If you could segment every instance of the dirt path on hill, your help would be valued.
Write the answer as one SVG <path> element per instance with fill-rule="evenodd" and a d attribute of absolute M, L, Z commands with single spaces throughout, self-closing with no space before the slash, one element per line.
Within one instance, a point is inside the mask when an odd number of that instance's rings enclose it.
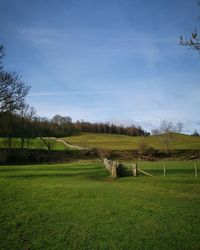
<path fill-rule="evenodd" d="M 75 149 L 82 150 L 87 149 L 89 148 L 77 146 L 76 145 L 72 145 L 65 141 L 66 140 L 55 138 L 57 137 L 49 137 L 47 138 L 52 139 L 58 142 L 60 142 L 64 144 L 66 146 L 70 148 Z"/>

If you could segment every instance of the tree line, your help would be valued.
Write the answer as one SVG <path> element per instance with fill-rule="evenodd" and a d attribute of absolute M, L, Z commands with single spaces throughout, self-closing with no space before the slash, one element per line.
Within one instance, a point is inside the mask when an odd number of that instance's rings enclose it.
<path fill-rule="evenodd" d="M 147 136 L 151 134 L 149 133 L 144 130 L 139 126 L 131 125 L 133 126 L 126 127 L 122 126 L 118 126 L 114 124 L 110 123 L 93 123 L 81 121 L 78 121 L 74 123 L 75 128 L 79 131 L 88 132 L 98 133 L 117 134 L 133 136 Z"/>

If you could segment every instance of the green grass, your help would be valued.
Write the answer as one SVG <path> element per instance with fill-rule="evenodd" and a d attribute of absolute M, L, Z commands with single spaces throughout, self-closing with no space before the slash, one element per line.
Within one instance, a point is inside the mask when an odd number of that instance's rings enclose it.
<path fill-rule="evenodd" d="M 139 162 L 139 167 L 155 175 L 154 177 L 129 177 L 111 180 L 109 174 L 99 162 L 79 162 L 60 165 L 8 166 L 0 166 L 0 221 L 1 225 L 0 234 L 0 249 L 68 249 L 72 250 L 85 249 L 149 249 L 169 250 L 178 249 L 184 250 L 193 249 L 200 249 L 200 242 L 199 238 L 200 230 L 200 177 L 194 178 L 193 162 L 175 162 L 167 161 L 166 166 L 167 170 L 166 177 L 162 176 L 162 162 L 151 163 Z"/>
<path fill-rule="evenodd" d="M 47 146 L 42 142 L 40 138 L 36 138 L 34 139 L 30 139 L 29 148 L 32 149 L 43 149 L 47 150 Z M 52 145 L 51 144 L 51 149 L 54 150 L 70 150 L 70 148 L 69 148 L 62 143 L 63 142 L 58 142 L 52 139 L 46 139 L 48 138 L 44 139 L 50 141 Z M 12 141 L 12 147 L 15 148 L 21 148 L 21 139 L 17 138 L 13 138 Z M 8 139 L 6 138 L 0 138 L 0 148 L 3 148 L 8 147 Z M 24 148 L 28 148 L 26 141 L 25 139 Z"/>
<path fill-rule="evenodd" d="M 110 134 L 92 133 L 82 133 L 82 134 L 74 136 L 67 137 L 63 138 L 70 143 L 73 144 L 86 147 L 93 147 L 102 149 L 117 150 L 126 150 L 137 149 L 141 143 L 146 143 L 147 145 L 157 149 L 165 149 L 164 139 L 163 136 L 136 137 L 131 136 L 119 135 Z M 169 147 L 171 149 L 200 149 L 200 137 L 191 136 L 187 135 L 179 134 L 174 134 L 173 138 L 170 140 Z"/>

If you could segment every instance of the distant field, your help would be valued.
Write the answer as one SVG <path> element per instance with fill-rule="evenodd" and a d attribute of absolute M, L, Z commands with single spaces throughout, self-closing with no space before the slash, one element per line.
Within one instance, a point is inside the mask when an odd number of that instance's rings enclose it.
<path fill-rule="evenodd" d="M 200 177 L 194 178 L 194 162 L 166 162 L 167 173 L 166 177 L 162 176 L 163 162 L 150 163 L 146 162 L 139 162 L 139 167 L 155 175 L 154 177 L 128 177 L 116 179 L 111 179 L 106 169 L 98 162 L 80 162 L 58 165 L 0 166 L 0 224 L 0 249 L 38 249 L 45 250 L 68 249 L 72 250 L 83 249 L 120 249 L 177 250 L 200 249 Z M 200 169 L 200 162 L 196 163 Z"/>
<path fill-rule="evenodd" d="M 34 139 L 30 139 L 29 148 L 32 149 L 43 149 L 47 150 L 47 146 L 42 142 L 40 138 L 36 138 Z M 58 142 L 52 139 L 47 139 L 47 138 L 44 140 L 48 140 L 51 144 L 51 149 L 54 150 L 69 150 L 70 148 L 63 144 L 64 143 Z M 21 140 L 17 138 L 13 138 L 15 139 L 12 139 L 12 147 L 16 148 L 20 148 L 21 146 Z M 2 138 L 0 138 L 0 148 L 3 148 L 8 147 L 8 139 Z M 28 148 L 26 141 L 25 140 L 24 147 L 24 148 Z"/>
<path fill-rule="evenodd" d="M 108 134 L 92 133 L 83 133 L 79 135 L 67 137 L 63 138 L 70 143 L 84 147 L 93 147 L 102 149 L 119 150 L 126 150 L 137 149 L 141 143 L 146 143 L 147 145 L 157 149 L 164 149 L 165 147 L 164 140 L 163 136 L 136 137 L 131 136 L 119 135 Z M 174 134 L 173 138 L 170 140 L 169 147 L 171 149 L 200 149 L 200 137 L 178 134 Z"/>

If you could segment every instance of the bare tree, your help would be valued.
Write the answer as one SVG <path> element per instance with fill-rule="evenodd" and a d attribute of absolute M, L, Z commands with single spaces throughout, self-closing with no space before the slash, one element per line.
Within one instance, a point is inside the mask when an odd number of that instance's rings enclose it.
<path fill-rule="evenodd" d="M 10 129 L 9 138 L 9 148 L 11 148 L 12 134 L 13 127 L 12 124 L 12 119 L 14 112 L 18 111 L 19 110 L 24 106 L 25 98 L 29 91 L 30 87 L 25 85 L 25 84 L 21 79 L 15 72 L 13 73 L 6 72 L 2 69 L 0 72 L 0 112 L 8 112 L 9 114 L 9 123 L 8 125 Z"/>
<path fill-rule="evenodd" d="M 185 125 L 181 122 L 179 122 L 177 123 L 175 128 L 176 132 L 180 133 L 182 130 L 184 126 Z"/>
<path fill-rule="evenodd" d="M 180 36 L 180 45 L 186 46 L 193 49 L 199 51 L 200 53 L 200 39 L 198 35 L 196 29 L 193 33 L 192 31 L 191 37 L 189 39 L 183 38 L 184 37 Z"/>
<path fill-rule="evenodd" d="M 31 133 L 31 125 L 30 125 L 32 120 L 35 116 L 36 112 L 34 108 L 29 106 L 28 104 L 24 104 L 21 109 L 20 111 L 21 123 L 21 148 L 24 148 L 24 140 L 26 137 L 27 141 L 27 145 L 29 148 L 29 141 Z"/>
<path fill-rule="evenodd" d="M 13 73 L 6 72 L 1 70 L 0 75 L 0 112 L 20 110 L 21 108 L 24 104 L 24 100 L 28 93 L 30 89 L 30 87 L 25 84 L 22 80 L 15 72 Z"/>
<path fill-rule="evenodd" d="M 20 76 L 18 76 L 16 72 L 8 72 L 4 70 L 3 66 L 4 48 L 1 44 L 0 47 L 0 112 L 20 110 L 22 106 L 24 103 L 24 99 L 28 93 L 30 89 L 30 87 L 25 84 L 22 80 Z"/>
<path fill-rule="evenodd" d="M 200 136 L 197 130 L 195 129 L 193 133 L 190 135 L 195 136 Z"/>
<path fill-rule="evenodd" d="M 3 68 L 3 64 L 2 59 L 4 56 L 4 48 L 1 44 L 0 47 L 0 70 L 4 69 Z"/>
<path fill-rule="evenodd" d="M 64 123 L 72 123 L 72 118 L 68 116 L 64 116 L 66 117 L 63 117 Z"/>
<path fill-rule="evenodd" d="M 185 46 L 198 51 L 199 53 L 200 51 L 200 39 L 198 34 L 196 30 L 193 30 L 195 31 L 191 33 L 191 37 L 189 39 L 185 38 L 182 37 L 184 36 L 180 36 L 180 41 L 179 39 L 180 45 Z M 200 6 L 200 1 L 198 1 L 198 5 Z"/>
<path fill-rule="evenodd" d="M 67 123 L 71 123 L 72 122 L 72 118 L 68 116 L 66 116 L 64 117 L 58 114 L 56 115 L 52 118 L 52 120 L 53 122 L 59 125 L 59 126 Z"/>
<path fill-rule="evenodd" d="M 55 115 L 52 119 L 52 121 L 59 125 L 62 125 L 64 120 L 63 121 L 63 117 L 60 115 L 59 114 Z"/>
<path fill-rule="evenodd" d="M 47 151 L 51 151 L 55 146 L 56 142 L 55 140 L 50 138 L 46 138 L 40 137 L 41 140 L 47 148 L 49 150 Z"/>
<path fill-rule="evenodd" d="M 175 132 L 175 127 L 171 121 L 163 120 L 161 123 L 159 130 L 162 135 L 163 133 L 164 143 L 166 150 L 167 152 L 169 149 L 169 144 L 171 140 L 173 137 L 173 132 Z"/>
<path fill-rule="evenodd" d="M 11 72 L 5 71 L 4 67 L 3 66 L 4 48 L 1 44 L 0 47 L 0 113 L 3 112 L 7 112 L 9 115 L 9 120 L 8 124 L 9 130 L 9 148 L 11 148 L 11 144 L 13 133 L 13 114 L 17 111 L 18 111 L 23 107 L 25 102 L 25 98 L 28 93 L 30 89 L 30 87 L 25 84 L 22 80 L 20 76 L 18 76 L 16 72 Z"/>
<path fill-rule="evenodd" d="M 160 133 L 161 132 L 157 129 L 152 129 L 151 132 L 152 135 L 159 135 Z"/>

